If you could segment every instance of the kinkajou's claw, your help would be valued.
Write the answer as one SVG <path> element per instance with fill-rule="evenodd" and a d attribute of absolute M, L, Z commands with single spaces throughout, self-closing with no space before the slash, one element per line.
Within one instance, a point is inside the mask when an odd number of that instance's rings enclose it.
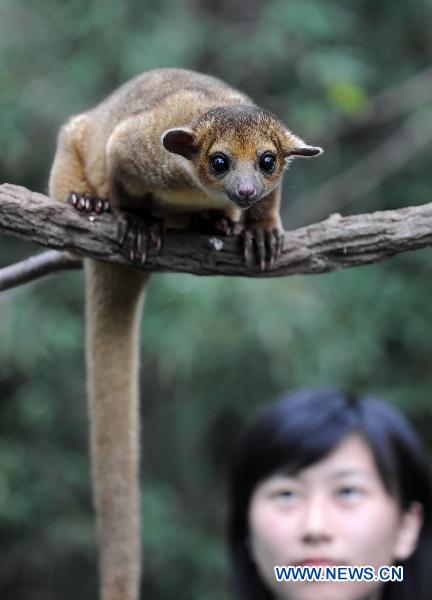
<path fill-rule="evenodd" d="M 281 256 L 283 248 L 284 234 L 282 230 L 276 227 L 269 229 L 257 227 L 248 227 L 243 234 L 243 257 L 246 265 L 251 266 L 257 262 L 262 271 L 268 269 L 274 268 L 276 262 Z"/>
<path fill-rule="evenodd" d="M 243 258 L 246 265 L 250 267 L 253 262 L 253 236 L 251 230 L 245 229 L 243 233 Z"/>
<path fill-rule="evenodd" d="M 163 228 L 163 221 L 159 219 L 142 220 L 134 218 L 128 215 L 123 215 L 119 217 L 117 229 L 117 235 L 118 243 L 122 246 L 127 245 L 129 248 L 129 257 L 132 262 L 141 264 L 145 264 L 150 250 L 154 249 L 157 254 L 162 246 Z"/>
<path fill-rule="evenodd" d="M 88 193 L 82 193 L 72 192 L 67 196 L 66 202 L 70 204 L 79 211 L 87 213 L 95 212 L 99 214 L 103 212 L 108 212 L 110 208 L 109 200 L 100 198 L 96 196 L 92 196 Z"/>
<path fill-rule="evenodd" d="M 68 195 L 68 196 L 66 200 L 67 203 L 72 204 L 76 209 L 78 202 L 78 197 L 76 193 L 72 192 Z"/>

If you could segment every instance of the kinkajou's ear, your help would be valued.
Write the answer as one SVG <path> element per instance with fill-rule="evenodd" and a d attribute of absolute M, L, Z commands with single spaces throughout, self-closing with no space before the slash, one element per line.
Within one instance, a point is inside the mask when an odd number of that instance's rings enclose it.
<path fill-rule="evenodd" d="M 306 145 L 294 148 L 286 154 L 287 157 L 292 156 L 306 157 L 307 158 L 311 157 L 318 156 L 323 153 L 323 149 L 320 147 Z"/>
<path fill-rule="evenodd" d="M 164 132 L 161 137 L 162 143 L 166 150 L 172 153 L 180 155 L 190 160 L 196 156 L 198 152 L 198 145 L 192 130 L 188 128 L 173 128 L 175 129 L 170 129 Z"/>
<path fill-rule="evenodd" d="M 323 149 L 321 147 L 308 145 L 300 138 L 288 131 L 287 136 L 289 143 L 285 151 L 285 158 L 294 157 L 304 157 L 308 158 L 311 157 L 318 156 L 323 153 Z"/>

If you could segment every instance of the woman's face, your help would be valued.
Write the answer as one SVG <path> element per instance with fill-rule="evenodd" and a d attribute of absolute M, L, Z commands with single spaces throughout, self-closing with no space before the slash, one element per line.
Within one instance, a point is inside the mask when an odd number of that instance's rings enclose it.
<path fill-rule="evenodd" d="M 251 556 L 261 577 L 277 599 L 294 600 L 374 600 L 381 597 L 383 582 L 276 582 L 274 566 L 299 565 L 325 566 L 330 565 L 369 565 L 375 568 L 385 565 L 392 565 L 394 561 L 407 559 L 414 549 L 421 524 L 421 508 L 415 503 L 405 514 L 401 513 L 396 499 L 387 492 L 378 472 L 371 450 L 359 434 L 350 434 L 327 457 L 291 476 L 282 473 L 270 477 L 257 486 L 251 498 L 249 513 L 249 547 Z"/>

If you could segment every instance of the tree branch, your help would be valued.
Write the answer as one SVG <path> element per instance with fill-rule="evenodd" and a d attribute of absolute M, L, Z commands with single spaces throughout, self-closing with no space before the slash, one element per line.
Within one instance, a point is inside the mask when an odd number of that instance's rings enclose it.
<path fill-rule="evenodd" d="M 54 250 L 49 250 L 8 267 L 0 268 L 0 292 L 17 286 L 63 270 L 82 269 L 82 260 Z"/>
<path fill-rule="evenodd" d="M 253 277 L 267 277 L 297 274 L 316 274 L 376 262 L 402 252 L 421 248 L 432 245 L 432 203 L 424 205 L 389 211 L 345 217 L 335 214 L 325 221 L 285 233 L 282 255 L 273 269 L 262 272 L 258 266 L 246 266 L 243 261 L 241 237 L 209 236 L 189 231 L 170 230 L 166 232 L 160 252 L 150 251 L 147 261 L 141 268 L 148 271 L 186 272 L 198 275 L 239 275 Z M 15 185 L 3 184 L 0 188 L 0 232 L 20 237 L 53 249 L 124 265 L 137 266 L 129 260 L 129 249 L 127 245 L 121 246 L 117 240 L 117 217 L 109 213 L 88 216 L 78 212 L 71 206 Z"/>

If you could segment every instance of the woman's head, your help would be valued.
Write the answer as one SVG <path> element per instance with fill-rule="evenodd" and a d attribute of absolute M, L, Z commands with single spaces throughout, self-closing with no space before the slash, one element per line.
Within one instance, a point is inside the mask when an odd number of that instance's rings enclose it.
<path fill-rule="evenodd" d="M 405 420 L 387 404 L 369 397 L 357 398 L 334 390 L 319 389 L 303 391 L 284 398 L 264 412 L 245 433 L 239 445 L 232 481 L 230 536 L 234 580 L 238 599 L 285 598 L 291 600 L 358 600 L 366 598 L 420 598 L 421 559 L 431 541 L 431 497 L 429 473 L 424 455 L 416 437 Z M 382 584 L 348 583 L 277 583 L 273 568 L 278 565 L 323 565 L 332 564 L 381 566 L 402 562 L 405 568 L 405 582 L 385 585 L 385 597 L 377 594 Z"/>

